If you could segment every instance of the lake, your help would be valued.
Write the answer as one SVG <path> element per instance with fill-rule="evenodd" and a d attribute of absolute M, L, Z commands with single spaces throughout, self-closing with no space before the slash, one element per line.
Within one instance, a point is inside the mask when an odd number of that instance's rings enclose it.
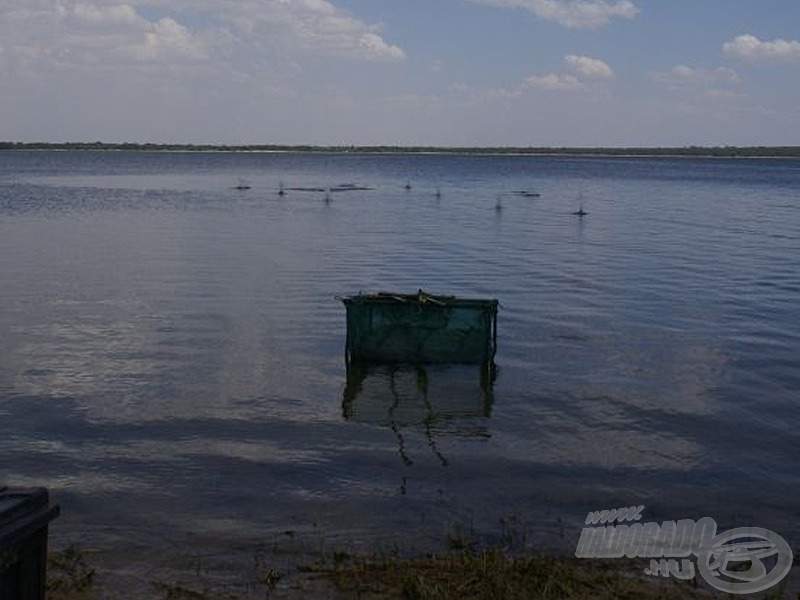
<path fill-rule="evenodd" d="M 285 532 L 322 533 L 344 544 L 401 543 L 412 548 L 437 544 L 455 526 L 491 541 L 511 518 L 532 544 L 573 551 L 588 511 L 644 504 L 646 520 L 715 518 L 722 529 L 750 525 L 774 529 L 797 548 L 800 533 L 800 161 L 763 159 L 617 158 L 364 154 L 0 151 L 0 484 L 47 487 L 63 508 L 50 539 L 108 549 L 134 545 L 145 554 L 185 540 L 226 539 L 257 542 Z M 345 315 L 341 297 L 363 291 L 417 292 L 499 299 L 497 378 L 487 387 L 469 367 L 375 369 L 348 382 L 344 361 Z M 336 190 L 342 183 L 370 188 Z M 537 198 L 511 193 L 535 190 Z"/>

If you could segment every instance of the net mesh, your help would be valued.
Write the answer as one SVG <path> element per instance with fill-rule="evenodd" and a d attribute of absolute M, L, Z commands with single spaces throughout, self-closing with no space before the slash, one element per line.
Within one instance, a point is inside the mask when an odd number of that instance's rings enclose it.
<path fill-rule="evenodd" d="M 415 295 L 395 295 L 389 294 L 359 295 L 343 299 L 347 312 L 347 358 L 352 361 L 386 363 L 397 362 L 424 363 L 485 363 L 491 361 L 494 355 L 497 301 L 466 299 L 428 295 L 421 292 Z"/>

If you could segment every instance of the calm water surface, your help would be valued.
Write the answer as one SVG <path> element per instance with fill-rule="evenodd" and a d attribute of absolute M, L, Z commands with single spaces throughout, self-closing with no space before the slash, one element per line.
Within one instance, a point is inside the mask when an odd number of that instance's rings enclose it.
<path fill-rule="evenodd" d="M 146 545 L 200 535 L 231 535 L 254 540 L 280 531 L 321 529 L 350 540 L 437 540 L 455 522 L 491 536 L 500 519 L 514 514 L 533 538 L 574 548 L 586 511 L 644 503 L 647 520 L 714 517 L 722 528 L 753 525 L 775 529 L 797 547 L 800 538 L 800 161 L 746 160 L 92 152 L 0 152 L 0 480 L 8 485 L 47 485 L 63 505 L 54 537 L 107 546 L 135 539 Z M 488 390 L 471 369 L 376 370 L 348 383 L 343 363 L 345 311 L 337 297 L 361 291 L 418 290 L 500 299 L 498 377 Z M 327 187 L 352 182 L 372 190 L 325 193 L 276 190 L 285 187 Z M 537 199 L 508 194 L 524 188 L 542 193 Z M 581 202 L 589 214 L 581 220 L 571 214 Z M 252 186 L 246 192 L 232 189 L 242 179 Z"/>

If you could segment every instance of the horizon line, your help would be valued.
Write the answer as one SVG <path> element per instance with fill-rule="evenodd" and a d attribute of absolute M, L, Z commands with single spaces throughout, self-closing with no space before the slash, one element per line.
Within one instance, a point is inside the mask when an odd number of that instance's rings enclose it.
<path fill-rule="evenodd" d="M 91 150 L 162 150 L 252 152 L 264 151 L 287 152 L 424 153 L 553 155 L 670 156 L 764 157 L 800 157 L 800 145 L 702 145 L 668 146 L 571 146 L 467 145 L 463 146 L 370 144 L 301 144 L 267 143 L 224 144 L 216 143 L 132 142 L 73 141 L 67 142 L 40 142 L 0 141 L 0 150 L 42 149 Z"/>

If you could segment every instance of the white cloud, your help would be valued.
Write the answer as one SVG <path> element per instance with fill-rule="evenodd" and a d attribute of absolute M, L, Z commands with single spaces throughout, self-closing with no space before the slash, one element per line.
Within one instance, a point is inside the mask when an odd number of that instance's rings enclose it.
<path fill-rule="evenodd" d="M 202 41 L 195 36 L 188 28 L 178 23 L 173 18 L 165 17 L 153 23 L 149 23 L 143 28 L 141 39 L 137 39 L 133 44 L 120 47 L 118 51 L 122 56 L 126 56 L 138 61 L 148 61 L 165 59 L 169 58 L 178 59 L 184 58 L 194 60 L 202 60 L 207 58 L 206 49 Z"/>
<path fill-rule="evenodd" d="M 701 95 L 705 99 L 717 101 L 739 101 L 747 98 L 744 94 L 732 90 L 716 88 L 712 88 L 703 91 Z"/>
<path fill-rule="evenodd" d="M 678 87 L 688 85 L 704 85 L 737 84 L 741 82 L 741 77 L 738 72 L 732 69 L 724 67 L 719 67 L 715 69 L 707 69 L 691 67 L 686 65 L 676 65 L 668 71 L 651 73 L 651 79 L 655 82 Z"/>
<path fill-rule="evenodd" d="M 574 92 L 587 89 L 587 80 L 594 79 L 608 79 L 613 77 L 613 70 L 606 62 L 588 56 L 575 54 L 569 54 L 564 57 L 564 61 L 574 73 L 560 73 L 554 72 L 543 75 L 531 75 L 524 80 L 520 87 L 522 89 L 536 89 L 550 91 Z"/>
<path fill-rule="evenodd" d="M 741 105 L 747 96 L 733 88 L 742 82 L 742 78 L 737 71 L 724 67 L 709 69 L 679 64 L 666 71 L 649 73 L 652 81 L 665 87 L 673 94 L 675 99 L 686 106 L 690 106 L 692 110 L 698 112 L 728 109 L 732 106 Z"/>
<path fill-rule="evenodd" d="M 362 60 L 402 60 L 406 55 L 401 48 L 386 41 L 381 35 L 381 27 L 363 22 L 326 0 L 130 0 L 123 2 L 112 0 L 87 0 L 76 2 L 64 0 L 27 0 L 20 4 L 0 1 L 0 42 L 4 49 L 2 60 L 8 65 L 31 72 L 38 68 L 67 69 L 89 65 L 119 68 L 125 65 L 183 64 L 189 61 L 228 70 L 236 63 L 238 67 L 253 70 L 267 62 L 272 66 L 303 54 L 346 57 Z"/>
<path fill-rule="evenodd" d="M 601 60 L 582 55 L 571 54 L 565 56 L 565 62 L 574 70 L 585 77 L 602 79 L 613 77 L 613 71 L 607 63 Z"/>
<path fill-rule="evenodd" d="M 108 6 L 98 6 L 83 2 L 68 6 L 61 4 L 55 4 L 56 11 L 70 21 L 78 25 L 103 26 L 113 26 L 123 24 L 137 24 L 141 18 L 130 5 L 123 4 Z"/>
<path fill-rule="evenodd" d="M 800 60 L 800 41 L 777 39 L 770 41 L 763 41 L 752 35 L 746 34 L 736 37 L 731 41 L 724 44 L 722 50 L 726 57 L 754 61 L 760 60 L 775 61 L 783 61 Z"/>
<path fill-rule="evenodd" d="M 406 56 L 403 49 L 386 41 L 381 35 L 381 26 L 367 24 L 353 17 L 326 0 L 243 0 L 236 2 L 228 1 L 219 17 L 233 26 L 246 42 L 254 42 L 265 47 L 274 47 L 286 52 L 300 52 L 328 56 L 339 56 L 365 60 L 402 60 Z"/>
<path fill-rule="evenodd" d="M 583 88 L 583 84 L 575 75 L 567 74 L 550 73 L 542 76 L 533 75 L 529 76 L 523 83 L 523 87 L 541 89 L 549 91 L 576 91 Z"/>
<path fill-rule="evenodd" d="M 132 4 L 111 3 L 102 1 L 70 3 L 30 0 L 23 9 L 11 10 L 0 7 L 0 36 L 7 50 L 7 66 L 21 74 L 32 75 L 43 74 L 52 69 L 63 70 L 87 67 L 93 68 L 135 66 L 144 63 L 179 64 L 209 60 L 214 54 L 218 41 L 206 31 L 194 31 L 168 15 L 150 20 L 142 16 Z"/>
<path fill-rule="evenodd" d="M 567 27 L 579 29 L 595 29 L 605 25 L 614 18 L 631 19 L 639 12 L 637 7 L 629 0 L 618 0 L 611 2 L 604 0 L 472 0 L 478 3 L 497 6 L 519 8 L 527 10 L 540 18 L 558 23 Z"/>
<path fill-rule="evenodd" d="M 435 59 L 429 63 L 429 70 L 437 73 L 445 71 L 445 64 L 443 60 L 439 59 Z"/>
<path fill-rule="evenodd" d="M 576 75 L 552 72 L 542 75 L 532 74 L 521 81 L 508 86 L 502 86 L 482 89 L 461 83 L 457 83 L 450 86 L 450 91 L 468 105 L 478 105 L 500 103 L 531 97 L 534 91 L 551 92 L 555 94 L 562 93 L 575 93 L 582 92 L 588 88 Z M 550 94 L 537 94 L 540 98 Z"/>
<path fill-rule="evenodd" d="M 364 32 L 357 39 L 358 49 L 366 52 L 365 57 L 374 58 L 381 58 L 393 60 L 400 60 L 405 58 L 405 54 L 403 50 L 397 46 L 386 43 L 379 35 L 369 32 Z"/>

